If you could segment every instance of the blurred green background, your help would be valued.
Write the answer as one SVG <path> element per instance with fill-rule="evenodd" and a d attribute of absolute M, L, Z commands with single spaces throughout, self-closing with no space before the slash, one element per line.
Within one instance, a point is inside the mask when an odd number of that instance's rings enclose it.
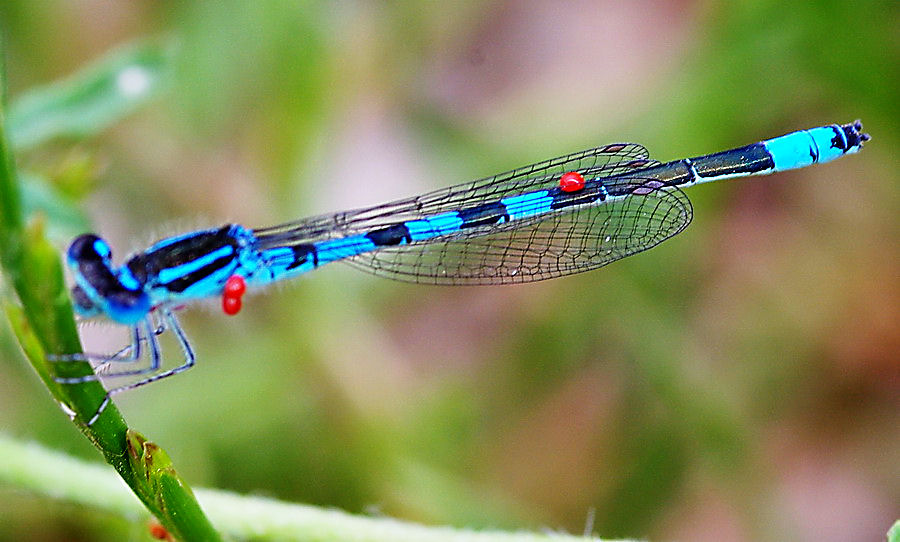
<path fill-rule="evenodd" d="M 108 238 L 120 258 L 162 236 L 231 220 L 258 227 L 317 213 L 387 201 L 612 141 L 641 141 L 662 161 L 735 147 L 802 128 L 861 118 L 874 139 L 858 157 L 772 177 L 691 188 L 695 222 L 685 233 L 653 250 L 591 273 L 524 286 L 452 288 L 393 283 L 335 265 L 248 300 L 237 318 L 224 317 L 214 304 L 182 313 L 200 360 L 183 376 L 116 398 L 130 424 L 169 450 L 181 474 L 192 484 L 434 524 L 582 532 L 589 520 L 598 535 L 693 540 L 877 540 L 897 517 L 900 494 L 900 285 L 898 149 L 900 132 L 900 9 L 895 2 L 640 2 L 286 2 L 18 1 L 0 3 L 10 100 L 32 87 L 61 79 L 126 43 L 150 38 L 174 43 L 172 83 L 154 101 L 97 138 L 57 140 L 19 154 L 20 166 L 51 180 L 60 192 L 88 192 L 78 206 L 91 222 L 52 216 L 61 252 L 68 238 L 87 226 Z M 92 460 L 100 457 L 60 412 L 23 358 L 4 323 L 0 337 L 0 431 Z M 0 487 L 0 540 L 145 540 L 146 526 Z M 106 324 L 83 327 L 88 351 L 114 350 L 128 335 Z M 174 363 L 178 346 L 164 341 Z"/>

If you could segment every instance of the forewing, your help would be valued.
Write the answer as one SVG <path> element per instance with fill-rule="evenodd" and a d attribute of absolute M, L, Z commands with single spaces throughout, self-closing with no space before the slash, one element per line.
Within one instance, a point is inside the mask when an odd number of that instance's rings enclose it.
<path fill-rule="evenodd" d="M 354 256 L 345 263 L 375 274 L 406 282 L 462 285 L 519 283 L 536 281 L 591 270 L 652 247 L 682 231 L 692 220 L 692 207 L 686 195 L 675 186 L 660 186 L 655 179 L 625 178 L 616 186 L 609 186 L 611 192 L 628 194 L 597 203 L 572 207 L 528 220 L 468 229 L 422 243 L 392 246 Z"/>
<path fill-rule="evenodd" d="M 638 170 L 657 164 L 648 158 L 648 151 L 643 146 L 631 143 L 616 143 L 544 161 L 493 176 L 437 190 L 421 195 L 367 208 L 316 216 L 276 226 L 254 230 L 262 249 L 278 246 L 288 246 L 363 233 L 379 227 L 422 218 L 498 200 L 505 197 L 556 186 L 562 173 L 577 171 L 587 178 L 604 177 Z"/>

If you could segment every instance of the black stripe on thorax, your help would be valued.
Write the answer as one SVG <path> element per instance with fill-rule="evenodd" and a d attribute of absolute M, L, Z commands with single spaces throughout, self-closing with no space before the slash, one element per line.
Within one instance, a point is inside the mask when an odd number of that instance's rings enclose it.
<path fill-rule="evenodd" d="M 233 252 L 232 254 L 220 257 L 194 271 L 191 272 L 169 282 L 161 285 L 171 292 L 178 293 L 182 292 L 194 284 L 202 280 L 216 272 L 228 266 L 234 262 L 236 257 Z"/>
<path fill-rule="evenodd" d="M 237 241 L 231 234 L 231 226 L 227 225 L 217 229 L 205 231 L 170 243 L 162 243 L 156 249 L 134 255 L 125 264 L 137 280 L 143 283 L 158 275 L 162 270 L 176 267 L 203 257 L 227 245 L 232 248 L 231 255 L 226 258 L 231 261 L 240 248 Z M 216 265 L 217 260 L 207 265 Z M 205 267 L 196 271 L 202 271 Z"/>
<path fill-rule="evenodd" d="M 239 249 L 238 242 L 231 233 L 232 226 L 227 225 L 220 228 L 205 231 L 170 242 L 161 242 L 157 248 L 135 255 L 127 261 L 125 265 L 137 280 L 143 283 L 156 279 L 163 270 L 170 269 L 204 258 L 224 247 L 229 247 L 230 251 L 198 268 L 166 283 L 158 284 L 171 292 L 178 293 L 184 292 L 187 288 L 235 262 Z"/>

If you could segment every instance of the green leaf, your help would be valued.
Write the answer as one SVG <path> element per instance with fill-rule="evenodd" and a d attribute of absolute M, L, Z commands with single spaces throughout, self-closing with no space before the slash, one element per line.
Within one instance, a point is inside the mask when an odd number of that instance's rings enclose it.
<path fill-rule="evenodd" d="M 168 82 L 171 69 L 172 47 L 155 44 L 141 44 L 128 46 L 112 52 L 95 64 L 64 80 L 33 90 L 22 96 L 9 108 L 8 129 L 14 148 L 21 150 L 35 146 L 56 137 L 83 137 L 96 134 L 129 113 L 152 97 Z"/>
<path fill-rule="evenodd" d="M 47 216 L 48 237 L 54 240 L 61 241 L 71 239 L 74 235 L 90 230 L 90 222 L 87 216 L 75 202 L 66 197 L 45 179 L 37 174 L 26 172 L 20 172 L 19 176 L 22 182 L 22 202 L 26 216 L 33 216 L 37 211 Z"/>

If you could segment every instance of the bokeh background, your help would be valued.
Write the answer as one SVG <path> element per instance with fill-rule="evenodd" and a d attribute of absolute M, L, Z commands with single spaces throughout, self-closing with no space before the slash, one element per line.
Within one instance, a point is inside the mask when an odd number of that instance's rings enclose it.
<path fill-rule="evenodd" d="M 240 316 L 228 319 L 213 306 L 185 311 L 182 320 L 199 356 L 198 366 L 186 374 L 116 399 L 130 424 L 167 449 L 189 483 L 434 524 L 582 532 L 663 540 L 879 540 L 900 511 L 900 252 L 898 246 L 900 107 L 900 11 L 896 2 L 522 1 L 492 2 L 135 2 L 6 0 L 0 6 L 10 95 L 65 77 L 122 44 L 142 39 L 170 39 L 177 44 L 172 84 L 157 99 L 98 138 L 56 142 L 20 156 L 20 164 L 56 180 L 75 170 L 94 185 L 80 205 L 121 257 L 166 234 L 231 221 L 258 226 L 402 197 L 612 141 L 641 141 L 662 161 L 735 147 L 798 129 L 861 118 L 874 139 L 859 156 L 778 176 L 693 187 L 694 223 L 686 232 L 649 252 L 583 275 L 523 286 L 454 288 L 399 284 L 334 265 L 248 300 Z M 3 326 L 0 336 L 0 429 L 92 461 L 100 458 L 53 403 Z M 146 526 L 0 487 L 0 540 L 145 540 Z M 87 326 L 83 333 L 88 350 L 112 349 L 128 335 L 109 326 Z M 171 363 L 178 360 L 177 345 L 166 341 Z"/>

